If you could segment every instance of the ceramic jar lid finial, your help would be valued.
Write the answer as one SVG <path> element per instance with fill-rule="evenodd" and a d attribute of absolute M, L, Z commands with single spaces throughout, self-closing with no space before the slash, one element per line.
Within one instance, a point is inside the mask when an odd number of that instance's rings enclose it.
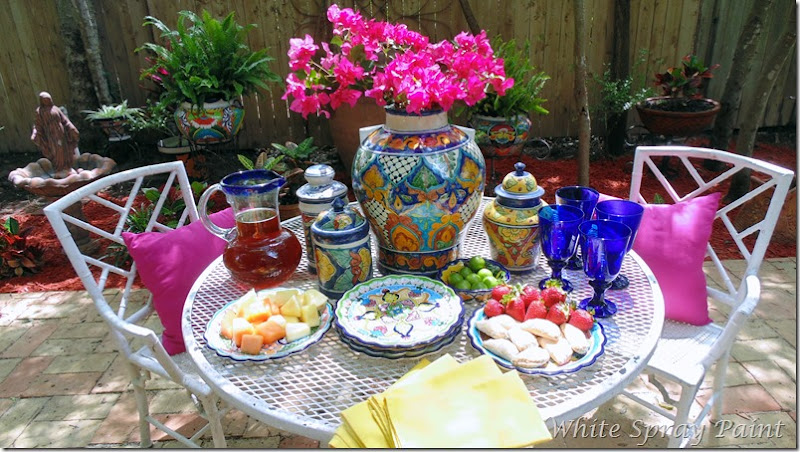
<path fill-rule="evenodd" d="M 332 203 L 333 211 L 338 214 L 339 213 L 343 212 L 345 204 L 344 200 L 341 198 L 336 198 Z"/>
<path fill-rule="evenodd" d="M 343 183 L 334 180 L 335 172 L 331 166 L 323 164 L 317 164 L 311 166 L 305 170 L 304 176 L 308 183 L 300 187 L 296 192 L 297 196 L 301 203 L 312 204 L 329 204 L 334 198 L 347 196 L 347 188 Z"/>
<path fill-rule="evenodd" d="M 525 170 L 526 165 L 522 162 L 517 162 L 514 166 L 515 170 L 505 176 L 502 182 L 495 190 L 498 196 L 536 197 L 540 197 L 543 193 L 543 189 L 539 187 L 534 176 Z"/>
<path fill-rule="evenodd" d="M 514 166 L 516 170 L 516 176 L 520 177 L 524 176 L 525 172 L 524 170 L 526 166 L 523 162 L 517 162 Z"/>

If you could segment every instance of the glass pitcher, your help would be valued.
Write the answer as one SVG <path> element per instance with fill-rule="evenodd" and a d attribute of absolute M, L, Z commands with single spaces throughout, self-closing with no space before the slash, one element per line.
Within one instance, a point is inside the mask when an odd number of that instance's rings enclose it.
<path fill-rule="evenodd" d="M 198 208 L 199 216 L 204 226 L 212 233 L 228 242 L 227 247 L 223 254 L 223 262 L 232 275 L 241 282 L 251 285 L 258 290 L 277 286 L 289 279 L 296 269 L 300 261 L 302 250 L 300 242 L 293 233 L 281 226 L 278 208 L 278 196 L 280 187 L 284 185 L 285 179 L 275 171 L 257 169 L 232 173 L 207 189 L 200 198 Z M 224 229 L 214 224 L 207 215 L 207 201 L 215 191 L 222 191 L 225 195 L 228 203 L 232 206 L 236 224 L 235 228 Z"/>

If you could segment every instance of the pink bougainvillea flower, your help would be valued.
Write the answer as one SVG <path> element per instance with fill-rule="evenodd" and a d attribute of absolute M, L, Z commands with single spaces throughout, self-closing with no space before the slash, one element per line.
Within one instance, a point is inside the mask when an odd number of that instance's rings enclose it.
<path fill-rule="evenodd" d="M 309 70 L 309 63 L 319 47 L 315 45 L 313 39 L 310 35 L 306 34 L 305 39 L 293 38 L 290 39 L 290 48 L 288 52 L 290 69 L 295 71 L 298 70 Z"/>

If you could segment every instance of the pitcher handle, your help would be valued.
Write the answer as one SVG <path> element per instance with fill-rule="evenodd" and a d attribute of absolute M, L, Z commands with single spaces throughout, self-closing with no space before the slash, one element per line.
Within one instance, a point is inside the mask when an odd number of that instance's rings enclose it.
<path fill-rule="evenodd" d="M 207 202 L 212 194 L 217 191 L 221 191 L 220 184 L 218 183 L 207 188 L 202 194 L 198 202 L 198 215 L 202 223 L 209 232 L 227 241 L 233 228 L 222 228 L 213 223 L 208 216 L 207 211 Z"/>

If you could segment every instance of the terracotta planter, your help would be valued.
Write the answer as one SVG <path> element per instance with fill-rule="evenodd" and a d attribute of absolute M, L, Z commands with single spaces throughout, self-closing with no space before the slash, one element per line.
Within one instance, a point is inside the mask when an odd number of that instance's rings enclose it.
<path fill-rule="evenodd" d="M 714 106 L 710 109 L 705 111 L 695 112 L 689 112 L 667 111 L 644 107 L 648 102 L 657 102 L 669 99 L 668 97 L 656 97 L 646 99 L 646 100 L 636 105 L 636 109 L 643 124 L 651 133 L 659 135 L 670 136 L 691 136 L 696 135 L 711 127 L 716 116 L 720 109 L 720 103 L 711 99 L 702 99 Z"/>
<path fill-rule="evenodd" d="M 203 108 L 184 102 L 175 111 L 174 118 L 179 130 L 183 136 L 194 143 L 205 144 L 223 143 L 232 140 L 241 129 L 245 112 L 240 101 L 236 100 L 230 101 L 223 100 L 204 103 Z"/>
<path fill-rule="evenodd" d="M 385 116 L 384 107 L 378 106 L 373 99 L 361 97 L 353 108 L 348 105 L 342 105 L 332 113 L 329 124 L 332 139 L 345 169 L 347 176 L 351 175 L 354 156 L 360 145 L 359 134 L 359 128 L 381 124 Z"/>

